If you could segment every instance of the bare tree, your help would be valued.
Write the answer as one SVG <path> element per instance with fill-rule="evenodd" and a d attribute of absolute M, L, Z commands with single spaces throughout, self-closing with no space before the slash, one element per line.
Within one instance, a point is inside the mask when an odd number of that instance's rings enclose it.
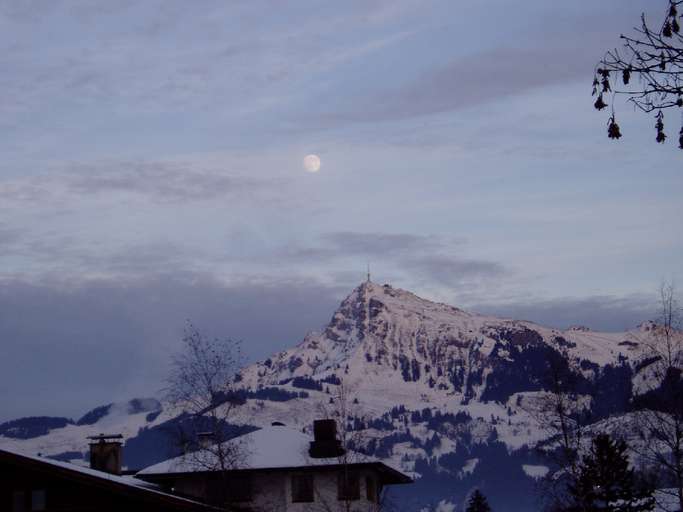
<path fill-rule="evenodd" d="M 564 501 L 566 496 L 567 484 L 573 482 L 578 476 L 582 442 L 585 438 L 590 421 L 589 403 L 583 400 L 579 391 L 580 370 L 571 364 L 569 356 L 556 352 L 551 352 L 546 360 L 546 372 L 544 382 L 545 391 L 534 400 L 521 406 L 547 434 L 547 440 L 538 449 L 554 468 L 541 483 L 541 491 L 549 509 Z"/>
<path fill-rule="evenodd" d="M 342 379 L 335 387 L 333 384 L 328 400 L 319 402 L 317 406 L 318 416 L 323 419 L 334 419 L 337 425 L 337 431 L 343 452 L 336 458 L 340 467 L 342 481 L 341 486 L 346 491 L 352 481 L 357 475 L 353 471 L 353 464 L 363 462 L 368 459 L 362 452 L 363 447 L 367 445 L 368 437 L 365 428 L 357 428 L 351 423 L 358 420 L 364 425 L 366 418 L 364 412 L 356 396 L 356 390 Z M 316 508 L 325 512 L 336 512 L 340 510 L 340 502 L 345 512 L 359 509 L 353 506 L 356 500 L 347 491 L 339 498 L 328 496 L 316 489 Z M 376 512 L 389 509 L 389 502 L 386 490 L 382 488 L 375 481 L 376 504 L 368 506 L 368 512 Z"/>
<path fill-rule="evenodd" d="M 338 436 L 345 453 L 339 457 L 339 462 L 344 464 L 362 462 L 364 456 L 356 450 L 365 444 L 367 437 L 363 429 L 355 429 L 350 422 L 355 418 L 364 419 L 364 414 L 359 402 L 355 396 L 356 390 L 342 379 L 339 384 L 332 388 L 328 402 L 320 401 L 317 406 L 320 418 L 333 419 L 337 422 L 337 430 Z"/>
<path fill-rule="evenodd" d="M 634 400 L 633 424 L 629 426 L 632 435 L 637 438 L 631 444 L 645 465 L 658 471 L 663 481 L 663 486 L 673 490 L 663 489 L 662 493 L 674 495 L 683 511 L 683 384 L 681 377 L 683 366 L 683 334 L 680 329 L 681 325 L 681 309 L 678 303 L 673 283 L 663 283 L 660 289 L 659 304 L 660 308 L 658 320 L 650 326 L 646 334 L 639 340 L 644 348 L 644 367 L 640 370 L 642 386 L 639 394 Z"/>
<path fill-rule="evenodd" d="M 646 113 L 655 113 L 656 142 L 664 143 L 667 137 L 664 131 L 664 110 L 683 107 L 683 36 L 681 32 L 680 10 L 683 0 L 668 0 L 662 14 L 662 18 L 653 25 L 646 18 L 645 14 L 641 15 L 640 27 L 634 28 L 634 35 L 620 35 L 624 46 L 607 51 L 596 67 L 593 85 L 594 107 L 599 110 L 607 109 L 606 95 L 611 97 L 611 115 L 608 122 L 608 136 L 613 139 L 621 138 L 621 132 L 615 118 L 614 103 L 616 96 L 626 96 L 634 107 Z M 683 126 L 679 133 L 679 147 L 683 150 Z"/>
<path fill-rule="evenodd" d="M 167 380 L 166 396 L 170 404 L 181 415 L 174 438 L 184 453 L 179 470 L 210 471 L 217 480 L 212 501 L 227 502 L 225 493 L 228 488 L 227 471 L 239 466 L 245 459 L 247 448 L 236 440 L 227 442 L 233 435 L 231 429 L 236 411 L 242 402 L 235 390 L 235 377 L 243 363 L 239 342 L 229 339 L 207 338 L 189 320 L 184 331 L 182 350 L 172 358 L 172 369 Z"/>

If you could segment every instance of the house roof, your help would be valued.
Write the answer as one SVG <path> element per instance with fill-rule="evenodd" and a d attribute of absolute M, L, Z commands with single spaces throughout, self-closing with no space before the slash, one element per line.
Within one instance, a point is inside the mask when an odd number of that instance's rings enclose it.
<path fill-rule="evenodd" d="M 154 484 L 128 476 L 115 475 L 85 467 L 79 466 L 69 463 L 23 453 L 3 447 L 0 451 L 0 463 L 5 462 L 41 472 L 48 472 L 62 477 L 66 479 L 81 482 L 85 484 L 109 488 L 110 490 L 124 494 L 134 496 L 143 501 L 150 501 L 161 502 L 168 506 L 170 510 L 201 511 L 213 511 L 217 509 L 195 501 L 177 496 L 158 490 Z"/>
<path fill-rule="evenodd" d="M 239 452 L 239 462 L 231 466 L 230 470 L 264 470 L 331 467 L 343 465 L 366 466 L 373 466 L 385 475 L 387 483 L 409 483 L 413 480 L 399 470 L 371 457 L 350 450 L 343 459 L 338 457 L 328 458 L 312 458 L 308 451 L 312 438 L 297 430 L 282 426 L 274 425 L 257 430 L 230 440 L 223 444 L 223 452 L 232 453 Z M 150 466 L 137 473 L 140 478 L 146 479 L 153 476 L 173 475 L 211 471 L 220 466 L 216 450 L 206 450 L 187 454 Z"/>

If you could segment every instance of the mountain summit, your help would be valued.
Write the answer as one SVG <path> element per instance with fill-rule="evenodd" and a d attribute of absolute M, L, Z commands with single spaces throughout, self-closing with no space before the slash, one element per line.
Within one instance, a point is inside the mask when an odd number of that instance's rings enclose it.
<path fill-rule="evenodd" d="M 365 282 L 356 288 L 342 302 L 323 331 L 307 335 L 299 345 L 248 368 L 242 374 L 245 386 L 252 387 L 279 385 L 299 376 L 321 381 L 339 379 L 360 388 L 383 387 L 402 395 L 409 388 L 413 393 L 418 385 L 427 397 L 454 396 L 466 403 L 473 399 L 505 402 L 513 393 L 540 390 L 546 361 L 551 352 L 561 354 L 566 360 L 593 367 L 620 364 L 640 357 L 639 345 L 631 333 L 599 333 L 584 329 L 571 328 L 564 331 L 540 326 L 530 322 L 491 317 L 467 312 L 452 306 L 423 299 L 410 292 L 384 285 Z"/>

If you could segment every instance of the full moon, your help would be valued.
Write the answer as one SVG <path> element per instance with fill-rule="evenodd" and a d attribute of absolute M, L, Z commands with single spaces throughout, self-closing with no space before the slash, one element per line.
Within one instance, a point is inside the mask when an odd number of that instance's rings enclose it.
<path fill-rule="evenodd" d="M 303 163 L 305 170 L 312 173 L 318 172 L 321 166 L 321 162 L 320 157 L 314 154 L 309 154 L 304 158 Z"/>

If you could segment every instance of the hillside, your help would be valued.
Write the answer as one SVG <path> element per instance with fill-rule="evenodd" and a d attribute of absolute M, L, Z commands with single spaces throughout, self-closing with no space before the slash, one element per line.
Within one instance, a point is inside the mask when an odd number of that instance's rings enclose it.
<path fill-rule="evenodd" d="M 497 510 L 521 510 L 534 508 L 534 482 L 548 470 L 533 448 L 546 434 L 527 413 L 525 405 L 544 390 L 548 357 L 557 357 L 569 367 L 576 369 L 587 383 L 586 400 L 591 404 L 596 421 L 624 412 L 635 387 L 640 386 L 643 354 L 638 341 L 644 333 L 597 333 L 581 327 L 562 331 L 527 322 L 480 315 L 418 297 L 407 291 L 367 282 L 356 288 L 341 304 L 322 333 L 309 333 L 299 345 L 243 369 L 238 379 L 246 400 L 237 423 L 260 426 L 276 420 L 306 428 L 318 416 L 329 413 L 331 399 L 342 385 L 348 394 L 348 427 L 359 434 L 356 447 L 414 473 L 418 483 L 396 496 L 404 510 L 416 510 L 444 499 L 458 504 L 473 485 L 482 486 Z M 24 419 L 0 426 L 0 445 L 81 462 L 87 434 L 119 431 L 127 437 L 125 456 L 128 467 L 141 467 L 165 459 L 174 452 L 164 434 L 177 418 L 174 413 L 155 400 L 136 400 L 127 404 L 109 405 L 89 413 L 87 421 L 55 418 Z"/>

